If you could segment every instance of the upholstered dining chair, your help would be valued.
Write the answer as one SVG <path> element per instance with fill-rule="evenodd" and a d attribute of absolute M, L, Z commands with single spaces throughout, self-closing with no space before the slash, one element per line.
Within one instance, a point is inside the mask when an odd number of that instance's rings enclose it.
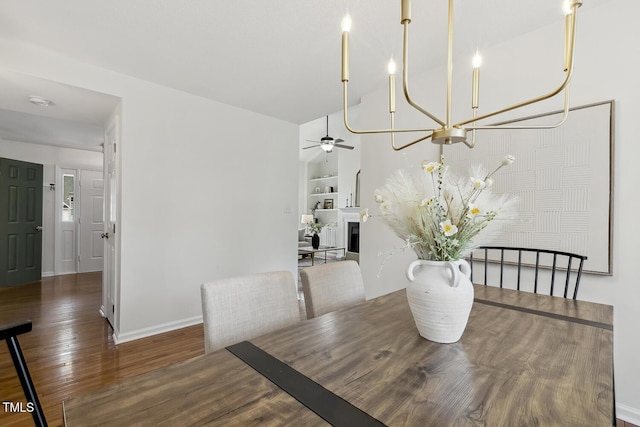
<path fill-rule="evenodd" d="M 474 284 L 488 284 L 539 293 L 543 293 L 553 296 L 576 299 L 584 264 L 588 256 L 566 252 L 542 249 L 493 246 L 480 246 L 471 251 L 469 258 L 469 262 L 471 266 L 471 279 Z"/>
<path fill-rule="evenodd" d="M 296 286 L 292 273 L 287 271 L 277 271 L 221 279 L 203 283 L 201 288 L 205 341 L 205 351 L 209 353 L 224 347 L 274 331 L 296 323 L 300 320 L 300 312 L 297 297 Z"/>
<path fill-rule="evenodd" d="M 309 319 L 343 308 L 365 300 L 364 286 L 360 268 L 358 263 L 352 260 L 331 263 L 318 265 L 306 268 L 300 271 L 307 317 Z"/>

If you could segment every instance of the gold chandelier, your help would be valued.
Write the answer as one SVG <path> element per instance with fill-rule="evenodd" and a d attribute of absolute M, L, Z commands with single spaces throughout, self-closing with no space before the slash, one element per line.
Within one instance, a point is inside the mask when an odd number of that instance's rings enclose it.
<path fill-rule="evenodd" d="M 443 121 L 422 107 L 413 100 L 408 89 L 408 31 L 411 20 L 411 0 L 401 0 L 401 22 L 404 32 L 403 40 L 402 81 L 404 93 L 407 103 L 437 123 L 437 127 L 395 129 L 395 63 L 391 60 L 388 67 L 389 77 L 389 99 L 390 129 L 354 130 L 348 122 L 349 40 L 351 21 L 350 14 L 346 14 L 342 22 L 342 73 L 344 121 L 346 129 L 355 134 L 390 134 L 392 147 L 396 152 L 422 141 L 430 139 L 434 144 L 452 144 L 462 142 L 470 148 L 475 147 L 476 130 L 507 129 L 549 129 L 562 125 L 568 117 L 568 86 L 573 70 L 574 46 L 577 10 L 582 4 L 582 0 L 565 0 L 563 8 L 565 15 L 563 81 L 558 87 L 546 94 L 485 114 L 478 116 L 480 76 L 479 69 L 481 60 L 478 53 L 474 56 L 472 78 L 472 117 L 468 119 L 452 124 L 451 112 L 452 108 L 453 41 L 453 0 L 449 0 L 448 9 L 448 45 L 447 68 L 446 117 Z M 503 126 L 499 124 L 487 125 L 477 125 L 477 122 L 529 105 L 551 98 L 563 91 L 565 92 L 563 115 L 559 122 L 551 125 Z M 395 133 L 407 133 L 420 132 L 429 134 L 398 147 L 395 142 Z M 467 132 L 471 132 L 471 141 L 467 140 Z"/>

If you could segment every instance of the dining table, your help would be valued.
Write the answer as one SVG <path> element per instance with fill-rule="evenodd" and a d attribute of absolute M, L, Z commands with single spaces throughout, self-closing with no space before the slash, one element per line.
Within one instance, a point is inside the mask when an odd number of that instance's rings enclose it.
<path fill-rule="evenodd" d="M 474 285 L 475 297 L 467 327 L 457 343 L 442 344 L 426 340 L 419 335 L 408 306 L 405 290 L 400 290 L 201 356 L 63 401 L 64 418 L 66 426 L 188 426 L 193 425 L 362 426 L 610 426 L 615 423 L 613 344 L 613 306 L 481 285 Z"/>

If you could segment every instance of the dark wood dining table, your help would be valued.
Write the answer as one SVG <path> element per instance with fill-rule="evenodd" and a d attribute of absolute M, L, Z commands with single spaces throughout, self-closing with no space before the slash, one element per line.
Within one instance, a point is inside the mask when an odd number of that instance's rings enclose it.
<path fill-rule="evenodd" d="M 420 338 L 412 318 L 403 289 L 272 333 L 83 395 L 64 402 L 65 421 L 68 426 L 197 425 L 328 425 L 449 426 L 485 425 L 490 426 L 611 426 L 614 419 L 613 379 L 613 307 L 605 305 L 476 285 L 475 300 L 467 327 L 460 341 L 452 344 L 439 344 Z"/>

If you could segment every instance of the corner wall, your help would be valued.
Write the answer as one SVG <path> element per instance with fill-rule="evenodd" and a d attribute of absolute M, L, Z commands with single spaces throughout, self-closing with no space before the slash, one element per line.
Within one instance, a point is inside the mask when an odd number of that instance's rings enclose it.
<path fill-rule="evenodd" d="M 118 343 L 200 322 L 202 318 L 200 295 L 200 285 L 207 280 L 268 270 L 285 270 L 297 274 L 296 250 L 297 162 L 298 127 L 292 124 L 76 61 L 33 45 L 0 39 L 4 65 L 14 71 L 121 97 L 121 192 L 119 196 L 121 258 L 120 263 L 119 327 Z"/>

